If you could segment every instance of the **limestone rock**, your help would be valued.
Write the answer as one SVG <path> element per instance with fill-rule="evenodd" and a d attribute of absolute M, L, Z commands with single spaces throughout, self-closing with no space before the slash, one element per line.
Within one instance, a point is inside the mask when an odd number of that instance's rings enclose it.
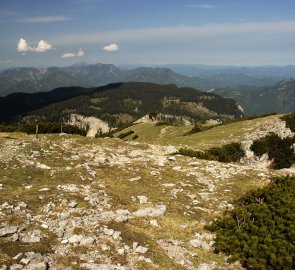
<path fill-rule="evenodd" d="M 151 206 L 150 208 L 146 208 L 140 209 L 135 212 L 132 213 L 132 216 L 135 217 L 143 217 L 148 216 L 155 217 L 159 216 L 164 215 L 164 214 L 166 210 L 166 206 L 164 205 L 157 205 L 157 206 L 153 208 Z"/>
<path fill-rule="evenodd" d="M 19 227 L 17 226 L 7 226 L 1 229 L 0 230 L 0 237 L 4 237 L 12 235 L 18 231 Z"/>
<path fill-rule="evenodd" d="M 78 235 L 74 234 L 73 236 L 68 239 L 69 243 L 79 243 L 83 240 L 83 236 L 82 235 Z"/>
<path fill-rule="evenodd" d="M 90 236 L 87 236 L 81 239 L 83 240 L 80 241 L 80 245 L 90 245 L 94 243 L 95 241 L 95 239 L 94 238 Z"/>
<path fill-rule="evenodd" d="M 23 265 L 19 264 L 13 264 L 10 268 L 10 270 L 19 270 L 23 269 Z"/>
<path fill-rule="evenodd" d="M 124 270 L 127 269 L 123 266 L 116 265 L 112 264 L 98 264 L 100 265 L 93 263 L 84 263 L 80 265 L 81 267 L 91 270 Z"/>
<path fill-rule="evenodd" d="M 155 227 L 159 227 L 159 225 L 157 221 L 158 220 L 152 220 L 150 221 L 150 225 L 151 225 Z"/>
<path fill-rule="evenodd" d="M 138 196 L 137 195 L 137 199 L 138 199 L 140 204 L 147 204 L 148 202 L 148 198 L 146 196 L 142 195 Z"/>

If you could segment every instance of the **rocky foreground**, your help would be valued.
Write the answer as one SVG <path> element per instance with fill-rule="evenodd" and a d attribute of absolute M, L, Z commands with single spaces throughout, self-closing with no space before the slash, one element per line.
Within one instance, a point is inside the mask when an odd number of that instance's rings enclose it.
<path fill-rule="evenodd" d="M 214 236 L 203 228 L 224 211 L 232 208 L 232 201 L 251 189 L 265 185 L 274 174 L 286 174 L 284 171 L 273 172 L 256 166 L 237 164 L 227 164 L 190 158 L 172 154 L 177 150 L 172 146 L 161 146 L 132 142 L 125 142 L 118 139 L 93 139 L 76 136 L 58 135 L 43 135 L 38 142 L 31 136 L 20 134 L 0 134 L 0 269 L 88 269 L 92 270 L 171 269 L 207 270 L 220 269 L 243 269 L 238 263 L 228 264 L 225 256 L 213 253 Z"/>

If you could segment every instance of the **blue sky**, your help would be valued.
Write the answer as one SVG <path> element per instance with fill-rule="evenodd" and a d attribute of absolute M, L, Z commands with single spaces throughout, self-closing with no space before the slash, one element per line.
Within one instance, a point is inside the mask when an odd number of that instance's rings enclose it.
<path fill-rule="evenodd" d="M 232 65 L 280 65 L 295 64 L 295 0 L 217 0 L 208 1 L 192 0 L 50 0 L 0 0 L 0 68 L 23 66 L 65 66 L 82 61 L 90 63 L 137 64 L 149 65 L 178 63 L 189 64 Z"/>

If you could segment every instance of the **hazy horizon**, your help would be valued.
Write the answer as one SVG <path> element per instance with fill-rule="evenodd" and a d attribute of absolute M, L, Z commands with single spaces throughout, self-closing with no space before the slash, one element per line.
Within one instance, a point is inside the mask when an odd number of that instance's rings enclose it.
<path fill-rule="evenodd" d="M 174 0 L 169 1 L 103 0 L 87 0 L 43 1 L 31 0 L 23 1 L 11 0 L 0 4 L 0 30 L 1 34 L 0 55 L 0 68 L 28 66 L 36 67 L 61 66 L 67 66 L 82 61 L 92 64 L 97 63 L 111 63 L 115 65 L 133 65 L 150 66 L 176 64 L 200 64 L 214 66 L 278 66 L 295 65 L 295 16 L 294 12 L 295 2 L 291 0 L 279 1 L 274 0 L 260 1 L 213 0 L 209 1 L 191 0 L 178 1 Z"/>

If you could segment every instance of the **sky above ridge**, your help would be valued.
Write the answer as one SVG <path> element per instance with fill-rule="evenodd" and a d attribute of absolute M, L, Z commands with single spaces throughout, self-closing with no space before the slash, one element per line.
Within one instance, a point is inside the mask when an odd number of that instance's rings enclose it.
<path fill-rule="evenodd" d="M 209 1 L 189 0 L 50 0 L 0 0 L 0 68 L 23 66 L 66 66 L 77 62 L 125 64 L 140 64 L 144 65 L 180 63 L 185 64 L 233 65 L 282 65 L 295 64 L 295 0 L 213 0 Z"/>

